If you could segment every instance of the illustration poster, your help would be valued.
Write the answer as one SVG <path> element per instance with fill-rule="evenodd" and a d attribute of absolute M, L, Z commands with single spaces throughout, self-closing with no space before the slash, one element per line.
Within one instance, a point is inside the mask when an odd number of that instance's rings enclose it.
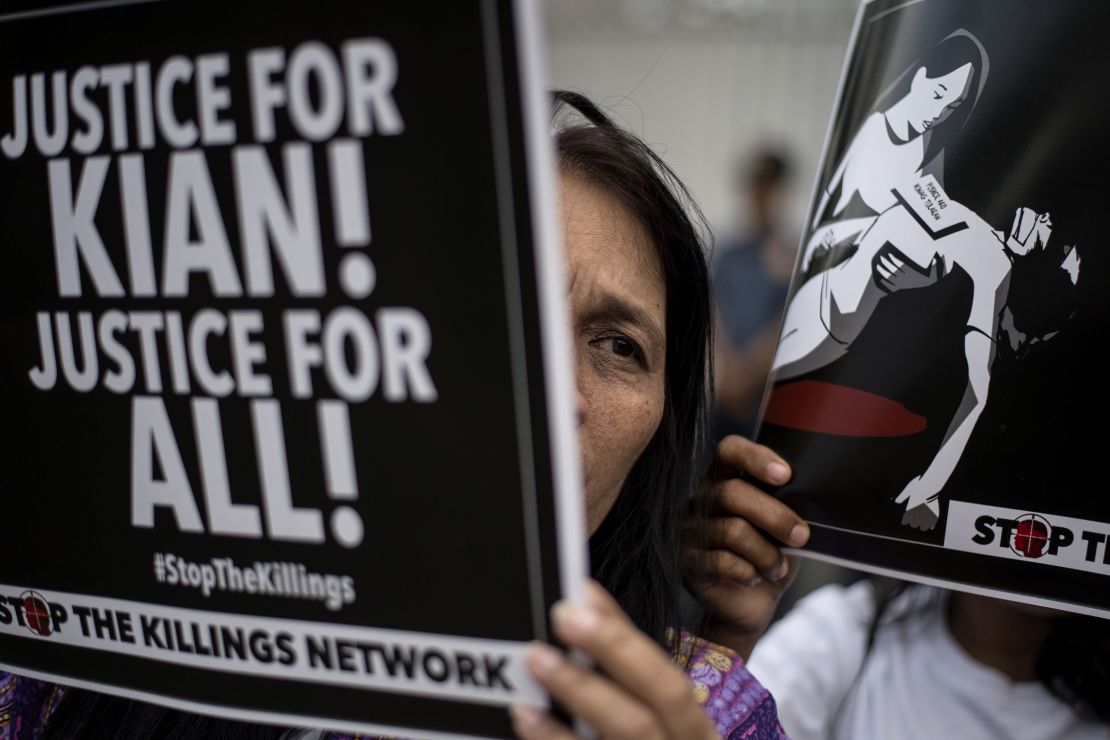
<path fill-rule="evenodd" d="M 796 477 L 780 494 L 813 524 L 812 554 L 884 573 L 1110 616 L 1110 505 L 1102 472 L 1110 396 L 1102 353 L 1110 340 L 1110 272 L 1103 225 L 1108 199 L 1110 101 L 1103 91 L 1110 65 L 1105 35 L 1110 8 L 1096 0 L 1015 5 L 977 0 L 874 0 L 863 4 L 856 21 L 788 300 L 758 437 L 792 461 Z"/>
<path fill-rule="evenodd" d="M 3 337 L 0 480 L 6 556 L 0 559 L 0 669 L 191 711 L 283 725 L 386 734 L 510 736 L 509 704 L 548 701 L 521 662 L 528 642 L 549 639 L 548 608 L 580 588 L 586 571 L 579 476 L 558 251 L 537 11 L 533 3 L 486 0 L 438 5 L 434 25 L 421 5 L 171 1 L 7 6 L 0 20 L 0 225 L 5 262 L 0 274 L 0 331 Z"/>

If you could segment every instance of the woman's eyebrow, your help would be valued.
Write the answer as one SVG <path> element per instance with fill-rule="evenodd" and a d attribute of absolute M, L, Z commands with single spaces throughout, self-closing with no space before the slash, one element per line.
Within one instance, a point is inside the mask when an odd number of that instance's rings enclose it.
<path fill-rule="evenodd" d="M 632 304 L 622 297 L 612 293 L 605 292 L 598 296 L 591 308 L 583 317 L 584 321 L 588 323 L 602 319 L 612 320 L 632 325 L 641 329 L 648 335 L 648 339 L 657 346 L 661 347 L 665 346 L 665 339 L 662 329 L 652 317 L 644 310 Z"/>

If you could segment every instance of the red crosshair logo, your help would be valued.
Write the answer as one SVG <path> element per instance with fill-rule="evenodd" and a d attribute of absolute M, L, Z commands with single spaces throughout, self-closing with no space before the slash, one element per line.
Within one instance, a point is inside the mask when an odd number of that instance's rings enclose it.
<path fill-rule="evenodd" d="M 1011 549 L 1024 557 L 1031 558 L 1040 558 L 1045 552 L 1051 530 L 1051 526 L 1045 518 L 1035 514 L 1025 514 L 1017 519 L 1017 524 L 1011 545 Z"/>
<path fill-rule="evenodd" d="M 42 595 L 32 591 L 25 591 L 20 595 L 23 605 L 25 625 L 32 632 L 46 638 L 52 634 L 51 622 L 48 603 Z"/>

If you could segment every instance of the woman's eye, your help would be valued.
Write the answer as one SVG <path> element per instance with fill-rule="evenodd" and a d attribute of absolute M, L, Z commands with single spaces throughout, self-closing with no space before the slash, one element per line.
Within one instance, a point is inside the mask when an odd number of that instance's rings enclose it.
<path fill-rule="evenodd" d="M 629 340 L 622 337 L 612 337 L 607 340 L 610 342 L 610 348 L 613 353 L 623 357 L 635 357 L 637 354 L 637 349 L 634 343 Z"/>
<path fill-rule="evenodd" d="M 630 338 L 621 334 L 609 334 L 595 337 L 589 342 L 590 346 L 602 354 L 594 355 L 600 359 L 608 357 L 617 362 L 624 364 L 630 361 L 640 366 L 646 366 L 643 352 L 638 344 Z"/>
<path fill-rule="evenodd" d="M 933 98 L 934 100 L 938 100 L 942 97 L 940 93 L 936 91 L 934 91 Z"/>

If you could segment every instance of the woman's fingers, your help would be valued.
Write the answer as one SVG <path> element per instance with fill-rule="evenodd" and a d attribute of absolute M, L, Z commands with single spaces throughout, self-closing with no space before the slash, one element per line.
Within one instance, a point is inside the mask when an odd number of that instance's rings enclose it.
<path fill-rule="evenodd" d="M 725 582 L 753 588 L 765 582 L 774 585 L 772 590 L 781 592 L 788 586 L 797 572 L 800 558 L 795 555 L 784 556 L 781 564 L 773 570 L 774 577 L 764 576 L 762 571 L 750 562 L 726 550 L 717 549 L 713 550 L 688 550 L 683 553 L 683 567 L 689 581 L 699 587 L 699 593 L 703 593 L 715 584 Z"/>
<path fill-rule="evenodd" d="M 732 553 L 753 566 L 763 578 L 772 581 L 781 580 L 786 574 L 786 562 L 780 549 L 765 538 L 753 525 L 743 518 L 733 517 L 715 517 L 708 522 L 706 529 L 706 549 L 711 552 L 724 550 Z"/>
<path fill-rule="evenodd" d="M 710 513 L 731 515 L 743 518 L 760 530 L 769 534 L 782 543 L 794 547 L 802 547 L 809 540 L 809 529 L 805 521 L 783 502 L 743 481 L 731 478 L 714 484 L 710 492 Z M 736 550 L 739 554 L 744 555 L 743 550 Z"/>
<path fill-rule="evenodd" d="M 715 738 L 713 728 L 703 710 L 695 701 L 687 678 L 655 643 L 637 629 L 611 598 L 598 586 L 591 584 L 587 603 L 560 602 L 553 612 L 554 631 L 568 646 L 579 649 L 594 660 L 607 677 L 562 658 L 554 661 L 547 649 L 536 647 L 537 664 L 528 663 L 536 676 L 567 709 L 594 726 L 605 738 Z"/>
<path fill-rule="evenodd" d="M 586 582 L 586 594 L 588 603 L 599 610 L 604 614 L 620 618 L 628 621 L 628 618 L 615 599 L 598 583 L 591 579 Z"/>
<path fill-rule="evenodd" d="M 518 704 L 512 706 L 510 710 L 511 719 L 514 731 L 521 740 L 574 740 L 578 737 L 568 728 L 541 709 L 528 705 Z"/>
<path fill-rule="evenodd" d="M 796 513 L 780 501 L 730 474 L 739 471 L 752 475 L 767 483 L 780 486 L 789 480 L 791 472 L 785 461 L 770 449 L 737 435 L 728 435 L 718 445 L 716 461 L 717 472 L 723 474 L 710 490 L 710 513 L 729 514 L 744 518 L 757 529 L 766 532 L 783 544 L 795 547 L 802 547 L 810 536 L 808 526 Z M 730 548 L 744 556 L 743 549 Z"/>
<path fill-rule="evenodd" d="M 661 724 L 649 709 L 629 693 L 624 691 L 595 671 L 569 660 L 563 653 L 548 645 L 537 643 L 530 647 L 527 662 L 528 669 L 552 696 L 572 714 L 582 719 L 598 731 L 601 737 L 609 739 L 638 738 L 661 739 L 665 737 Z M 548 717 L 547 730 L 550 734 L 536 737 L 559 737 L 552 725 L 559 725 Z"/>
<path fill-rule="evenodd" d="M 718 445 L 715 461 L 715 473 L 718 478 L 734 477 L 736 472 L 743 472 L 771 485 L 780 486 L 789 481 L 791 474 L 789 465 L 769 448 L 737 435 L 730 435 L 723 438 Z"/>
<path fill-rule="evenodd" d="M 686 550 L 683 554 L 683 565 L 690 582 L 706 586 L 721 581 L 728 581 L 747 586 L 757 586 L 762 580 L 758 569 L 748 561 L 738 557 L 730 551 L 719 549 L 715 550 Z"/>

